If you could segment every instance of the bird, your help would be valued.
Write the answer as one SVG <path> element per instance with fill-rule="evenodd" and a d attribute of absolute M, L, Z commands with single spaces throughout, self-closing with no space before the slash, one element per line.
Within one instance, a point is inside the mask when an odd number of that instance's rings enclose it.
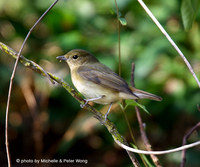
<path fill-rule="evenodd" d="M 71 77 L 72 82 L 76 89 L 86 98 L 85 101 L 86 101 L 84 105 L 81 105 L 82 109 L 90 100 L 96 103 L 105 105 L 110 104 L 109 108 L 105 115 L 105 120 L 107 119 L 109 112 L 111 108 L 112 104 L 123 99 L 131 99 L 135 100 L 140 99 L 149 99 L 157 101 L 161 101 L 162 99 L 161 97 L 135 88 L 136 87 L 129 86 L 127 82 L 121 77 L 117 73 L 113 72 L 110 68 L 103 64 L 94 56 L 89 52 L 85 50 L 81 49 L 73 49 L 64 55 L 56 57 L 59 61 L 65 61 L 68 65 L 70 69 Z"/>

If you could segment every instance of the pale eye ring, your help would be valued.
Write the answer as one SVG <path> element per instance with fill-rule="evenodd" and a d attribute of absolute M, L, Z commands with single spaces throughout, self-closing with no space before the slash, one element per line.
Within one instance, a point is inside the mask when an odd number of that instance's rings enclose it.
<path fill-rule="evenodd" d="M 74 55 L 73 58 L 73 59 L 77 59 L 78 57 L 78 55 Z"/>

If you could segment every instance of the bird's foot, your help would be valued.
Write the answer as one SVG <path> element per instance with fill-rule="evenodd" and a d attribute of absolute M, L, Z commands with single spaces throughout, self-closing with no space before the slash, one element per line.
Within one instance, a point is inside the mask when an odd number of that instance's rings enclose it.
<path fill-rule="evenodd" d="M 86 99 L 85 98 L 85 103 L 84 104 L 80 104 L 80 107 L 83 108 L 87 105 L 89 101 Z"/>
<path fill-rule="evenodd" d="M 102 124 L 105 124 L 107 120 L 108 115 L 107 112 L 104 116 L 104 121 L 103 119 Z"/>
<path fill-rule="evenodd" d="M 104 116 L 104 121 L 101 123 L 105 124 L 106 121 L 109 113 L 111 109 L 112 105 L 112 103 L 111 103 L 108 110 Z"/>
<path fill-rule="evenodd" d="M 80 107 L 83 108 L 89 103 L 87 102 L 98 100 L 106 96 L 104 95 L 102 95 L 102 96 L 90 99 L 84 99 L 86 102 L 84 104 L 80 104 Z"/>

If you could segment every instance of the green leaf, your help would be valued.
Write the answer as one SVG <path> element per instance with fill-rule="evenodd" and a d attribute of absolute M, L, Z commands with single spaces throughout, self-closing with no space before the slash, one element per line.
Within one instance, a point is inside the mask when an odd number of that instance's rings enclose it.
<path fill-rule="evenodd" d="M 139 107 L 144 110 L 147 114 L 151 115 L 144 105 L 142 105 L 136 102 L 138 107 Z"/>
<path fill-rule="evenodd" d="M 198 0 L 182 0 L 181 9 L 181 13 L 184 27 L 186 31 L 190 29 L 191 28 L 194 21 L 196 17 L 198 11 L 200 7 L 200 1 Z"/>
<path fill-rule="evenodd" d="M 133 100 L 128 99 L 124 101 L 126 102 L 125 103 L 126 105 L 124 109 L 126 112 L 126 110 L 128 107 L 129 106 L 137 106 L 137 103 Z"/>
<path fill-rule="evenodd" d="M 135 101 L 131 99 L 129 99 L 125 100 L 125 101 L 127 105 L 137 106 L 137 105 L 136 101 Z"/>
<path fill-rule="evenodd" d="M 118 18 L 118 19 L 120 22 L 122 26 L 126 26 L 127 24 L 127 22 L 125 18 L 121 17 Z"/>
<path fill-rule="evenodd" d="M 125 18 L 124 17 L 123 18 L 121 13 L 119 10 L 117 15 L 117 10 L 115 9 L 111 9 L 110 12 L 112 15 L 116 14 L 118 18 L 118 19 L 122 26 L 126 26 L 127 24 L 127 22 Z"/>
<path fill-rule="evenodd" d="M 151 115 L 144 105 L 142 105 L 133 100 L 127 99 L 129 100 L 125 100 L 126 104 L 126 105 L 124 109 L 125 110 L 126 110 L 128 106 L 137 106 L 141 108 L 143 110 L 148 114 Z"/>
<path fill-rule="evenodd" d="M 122 110 L 125 110 L 124 106 L 119 102 L 118 103 L 119 105 Z"/>
<path fill-rule="evenodd" d="M 130 142 L 131 147 L 135 149 L 139 149 L 138 148 L 135 144 L 131 143 Z"/>

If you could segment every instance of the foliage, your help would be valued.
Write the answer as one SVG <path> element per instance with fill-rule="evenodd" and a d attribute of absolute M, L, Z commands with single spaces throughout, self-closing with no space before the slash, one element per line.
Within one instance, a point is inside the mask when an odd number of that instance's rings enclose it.
<path fill-rule="evenodd" d="M 200 1 L 196 0 L 182 0 L 181 9 L 183 24 L 185 29 L 188 30 L 191 28 L 193 23 L 200 8 Z"/>

